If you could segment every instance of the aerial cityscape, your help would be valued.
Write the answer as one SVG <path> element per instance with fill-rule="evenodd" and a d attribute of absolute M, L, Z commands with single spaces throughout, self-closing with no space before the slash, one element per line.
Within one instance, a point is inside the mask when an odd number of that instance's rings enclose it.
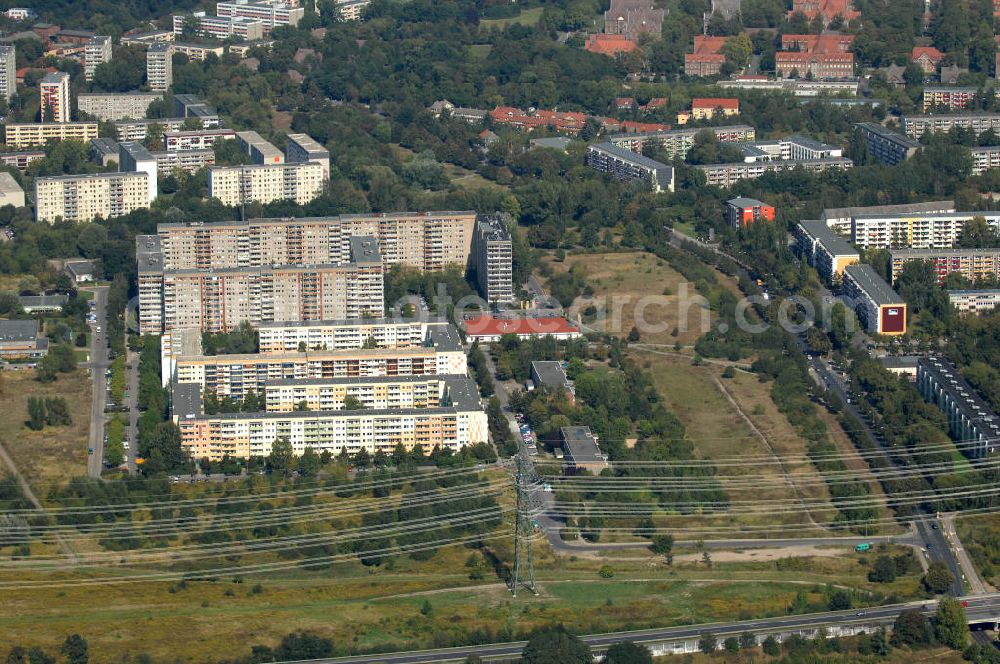
<path fill-rule="evenodd" d="M 8 664 L 400 664 L 522 662 L 528 664 L 1000 662 L 1000 0 L 38 0 L 0 3 L 0 658 Z"/>

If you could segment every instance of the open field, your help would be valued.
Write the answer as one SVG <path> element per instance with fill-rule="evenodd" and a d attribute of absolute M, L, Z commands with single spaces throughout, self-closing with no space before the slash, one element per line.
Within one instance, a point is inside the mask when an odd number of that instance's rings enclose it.
<path fill-rule="evenodd" d="M 595 323 L 592 328 L 625 336 L 636 323 L 636 306 L 645 296 L 656 296 L 645 309 L 640 308 L 641 318 L 656 331 L 645 331 L 640 325 L 641 341 L 649 343 L 692 345 L 706 330 L 702 330 L 702 309 L 694 302 L 699 295 L 689 283 L 665 261 L 647 252 L 619 252 L 613 253 L 578 254 L 567 256 L 564 262 L 549 261 L 555 273 L 565 272 L 577 264 L 583 267 L 587 282 L 594 290 L 594 300 L 578 298 L 573 307 L 581 310 L 590 304 L 607 307 L 607 324 Z M 735 281 L 720 273 L 716 273 L 721 282 L 738 292 Z M 678 330 L 678 336 L 673 336 L 672 331 L 678 327 L 682 315 L 686 318 L 689 330 Z M 692 304 L 680 311 L 686 300 Z"/>
<path fill-rule="evenodd" d="M 634 357 L 651 370 L 655 384 L 665 401 L 665 406 L 677 416 L 685 426 L 688 438 L 693 441 L 697 456 L 710 459 L 727 459 L 720 473 L 731 477 L 719 480 L 732 501 L 801 500 L 828 504 L 830 494 L 810 463 L 801 461 L 742 466 L 737 461 L 742 457 L 759 457 L 776 461 L 784 456 L 805 454 L 805 446 L 769 397 L 766 385 L 759 384 L 755 376 L 739 371 L 734 379 L 721 379 L 723 367 L 709 364 L 694 367 L 690 360 L 646 352 L 635 352 Z M 805 513 L 801 510 L 780 514 L 741 515 L 735 508 L 730 518 L 700 520 L 707 525 L 740 527 L 766 524 L 787 527 L 786 537 L 826 531 L 813 524 L 832 521 L 836 511 L 830 506 Z M 741 475 L 757 475 L 768 485 L 739 486 Z M 686 518 L 679 523 L 692 524 L 700 519 Z"/>
<path fill-rule="evenodd" d="M 470 581 L 463 571 L 469 549 L 454 547 L 440 551 L 433 559 L 419 564 L 403 557 L 391 567 L 366 568 L 354 561 L 317 572 L 293 571 L 265 576 L 222 576 L 215 581 L 165 582 L 5 591 L 5 611 L 0 612 L 0 642 L 53 649 L 70 633 L 79 633 L 89 640 L 92 663 L 119 661 L 122 654 L 145 652 L 160 660 L 196 662 L 246 656 L 254 643 L 274 645 L 288 632 L 307 629 L 331 639 L 339 649 L 405 649 L 449 645 L 476 629 L 493 639 L 516 638 L 519 632 L 560 621 L 583 633 L 652 626 L 782 615 L 800 590 L 816 611 L 825 604 L 824 585 L 848 585 L 861 589 L 910 596 L 919 583 L 912 575 L 887 586 L 873 586 L 864 579 L 868 566 L 849 549 L 834 557 L 808 557 L 740 564 L 719 562 L 710 571 L 699 563 L 669 567 L 652 555 L 613 561 L 614 579 L 601 578 L 596 570 L 605 562 L 572 557 L 555 559 L 540 545 L 537 573 L 539 597 L 523 592 L 516 600 L 491 573 L 481 582 Z M 37 579 L 33 572 L 0 572 L 0 581 Z M 507 559 L 510 541 L 497 542 L 497 552 Z M 154 621 L 160 627 L 154 632 L 146 627 Z"/>
<path fill-rule="evenodd" d="M 456 164 L 445 162 L 440 162 L 451 186 L 468 189 L 490 188 L 499 189 L 508 189 L 506 187 L 486 179 L 477 173 Z M 418 156 L 414 151 L 394 143 L 392 147 L 396 157 L 401 163 Z"/>
<path fill-rule="evenodd" d="M 34 380 L 35 371 L 30 370 L 2 372 L 3 389 L 0 393 L 0 440 L 28 482 L 35 486 L 37 495 L 43 496 L 46 489 L 45 484 L 53 482 L 63 483 L 71 477 L 85 475 L 86 469 L 92 382 L 84 370 L 78 370 L 72 374 L 60 374 L 57 382 L 46 384 Z M 27 418 L 27 402 L 29 397 L 58 397 L 65 397 L 73 422 L 69 427 L 47 427 L 37 432 L 29 430 L 24 423 Z"/>
<path fill-rule="evenodd" d="M 537 25 L 541 18 L 543 11 L 542 7 L 533 8 L 521 11 L 520 14 L 514 17 L 494 19 L 481 19 L 479 25 L 484 28 L 493 28 L 503 30 L 514 24 L 529 26 Z"/>

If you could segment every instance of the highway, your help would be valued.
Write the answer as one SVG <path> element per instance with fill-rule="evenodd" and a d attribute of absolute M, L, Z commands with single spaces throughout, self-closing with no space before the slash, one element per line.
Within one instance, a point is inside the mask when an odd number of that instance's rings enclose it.
<path fill-rule="evenodd" d="M 762 633 L 799 630 L 814 630 L 820 627 L 848 627 L 873 623 L 889 624 L 904 609 L 920 609 L 927 615 L 933 615 L 937 607 L 937 601 L 919 601 L 864 609 L 778 617 L 743 621 L 650 629 L 582 636 L 592 648 L 602 649 L 622 641 L 652 643 L 671 640 L 696 639 L 702 634 L 710 632 L 720 639 L 745 632 Z M 311 660 L 315 664 L 424 664 L 461 661 L 470 655 L 484 657 L 518 657 L 526 642 L 507 643 L 417 651 Z M 1000 595 L 970 596 L 961 598 L 967 605 L 965 610 L 971 622 L 991 622 L 1000 616 Z"/>
<path fill-rule="evenodd" d="M 92 332 L 90 356 L 90 366 L 92 377 L 92 405 L 89 434 L 87 472 L 89 477 L 100 478 L 104 463 L 104 448 L 106 383 L 105 372 L 109 365 L 106 333 L 107 329 L 106 307 L 108 287 L 94 287 L 94 293 L 96 324 L 92 326 Z"/>

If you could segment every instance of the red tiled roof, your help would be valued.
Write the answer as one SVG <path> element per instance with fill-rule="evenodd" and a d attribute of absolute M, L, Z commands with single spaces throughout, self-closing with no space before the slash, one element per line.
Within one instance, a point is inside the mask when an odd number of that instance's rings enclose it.
<path fill-rule="evenodd" d="M 707 108 L 714 109 L 718 108 L 739 110 L 739 100 L 735 98 L 694 98 L 692 101 L 692 108 Z"/>
<path fill-rule="evenodd" d="M 659 123 L 649 123 L 625 120 L 621 124 L 621 130 L 627 133 L 651 133 L 667 131 L 671 130 L 671 125 Z"/>
<path fill-rule="evenodd" d="M 861 15 L 858 11 L 854 10 L 849 0 L 793 0 L 792 13 L 800 12 L 810 19 L 813 19 L 816 15 L 821 15 L 826 21 L 830 21 L 839 16 L 849 21 Z"/>
<path fill-rule="evenodd" d="M 628 53 L 639 50 L 638 44 L 622 35 L 614 34 L 593 34 L 588 37 L 585 47 L 587 51 L 608 56 L 613 57 L 619 53 Z"/>
<path fill-rule="evenodd" d="M 944 53 L 934 47 L 914 47 L 911 52 L 911 60 L 915 61 L 921 58 L 922 56 L 926 56 L 929 61 L 936 64 L 944 58 Z"/>
<path fill-rule="evenodd" d="M 580 332 L 579 328 L 571 325 L 568 320 L 562 317 L 500 319 L 487 315 L 465 321 L 466 334 L 473 336 L 489 336 L 509 334 L 542 336 L 560 334 L 572 334 Z"/>
<path fill-rule="evenodd" d="M 803 34 L 784 34 L 781 41 L 782 49 L 787 50 L 797 46 L 801 51 L 817 53 L 824 53 L 847 52 L 854 40 L 854 35 L 828 34 L 821 35 Z"/>
<path fill-rule="evenodd" d="M 699 36 L 694 36 L 694 49 L 693 53 L 696 55 L 717 55 L 726 41 L 727 37 L 711 36 Z"/>

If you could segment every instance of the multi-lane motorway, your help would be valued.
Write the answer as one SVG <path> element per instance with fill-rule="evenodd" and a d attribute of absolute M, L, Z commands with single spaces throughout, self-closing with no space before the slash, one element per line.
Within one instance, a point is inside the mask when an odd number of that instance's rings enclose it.
<path fill-rule="evenodd" d="M 779 617 L 746 621 L 651 629 L 592 635 L 581 637 L 593 648 L 601 649 L 622 641 L 650 643 L 696 639 L 706 632 L 710 632 L 720 638 L 750 632 L 758 634 L 765 633 L 815 630 L 820 627 L 838 627 L 847 628 L 860 625 L 889 624 L 905 609 L 918 609 L 931 616 L 936 610 L 937 601 L 921 601 L 855 610 Z M 425 664 L 460 661 L 473 654 L 483 658 L 518 657 L 523 649 L 525 642 L 507 643 L 465 647 L 311 660 L 315 664 Z M 1000 617 L 1000 595 L 962 597 L 970 622 L 990 622 Z"/>

